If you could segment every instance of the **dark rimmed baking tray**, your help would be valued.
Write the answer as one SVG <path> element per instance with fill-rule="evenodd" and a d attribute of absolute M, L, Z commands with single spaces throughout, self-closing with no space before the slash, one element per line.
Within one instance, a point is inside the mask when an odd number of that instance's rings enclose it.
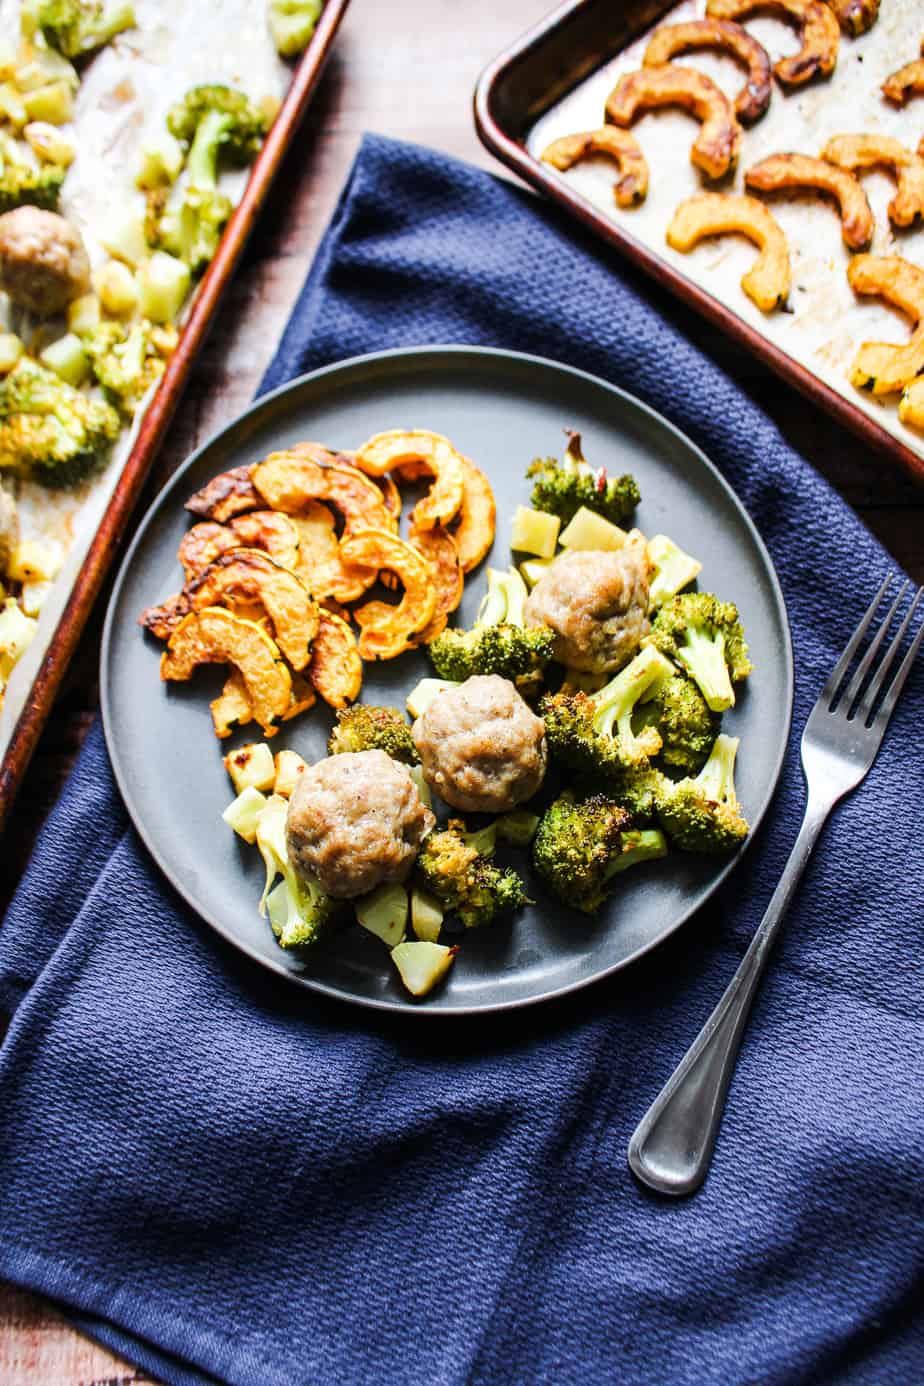
<path fill-rule="evenodd" d="M 490 63 L 479 78 L 474 95 L 475 126 L 485 148 L 531 185 L 565 208 L 568 212 L 750 351 L 785 380 L 879 451 L 902 463 L 918 480 L 924 480 L 924 458 L 740 317 L 725 304 L 678 271 L 612 218 L 570 187 L 556 172 L 540 163 L 527 148 L 527 136 L 540 117 L 591 74 L 607 63 L 676 7 L 677 0 L 626 0 L 618 6 L 611 0 L 568 0 Z"/>
<path fill-rule="evenodd" d="M 168 427 L 221 298 L 232 277 L 267 194 L 318 83 L 349 0 L 327 0 L 312 39 L 294 69 L 291 84 L 251 172 L 247 185 L 222 237 L 216 253 L 198 289 L 180 339 L 159 386 L 146 409 L 135 440 L 71 590 L 0 764 L 0 832 L 4 823 L 107 570 Z"/>

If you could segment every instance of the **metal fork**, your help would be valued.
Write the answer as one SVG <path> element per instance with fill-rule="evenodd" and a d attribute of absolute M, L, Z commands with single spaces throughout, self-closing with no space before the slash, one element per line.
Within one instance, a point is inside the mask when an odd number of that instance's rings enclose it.
<path fill-rule="evenodd" d="M 697 1190 L 708 1171 L 743 1031 L 773 943 L 825 820 L 837 802 L 860 783 L 874 762 L 887 725 L 924 637 L 922 622 L 893 678 L 888 677 L 924 591 L 919 587 L 884 654 L 879 653 L 910 584 L 904 582 L 844 690 L 842 684 L 889 587 L 892 577 L 887 576 L 827 681 L 807 721 L 801 741 L 801 758 L 807 789 L 805 816 L 789 859 L 759 927 L 735 975 L 709 1019 L 634 1132 L 628 1148 L 628 1164 L 639 1179 L 661 1193 L 682 1196 Z"/>

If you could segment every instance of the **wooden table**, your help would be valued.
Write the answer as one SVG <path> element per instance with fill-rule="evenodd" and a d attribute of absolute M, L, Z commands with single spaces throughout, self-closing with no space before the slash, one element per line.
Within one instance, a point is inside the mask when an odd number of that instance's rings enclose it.
<path fill-rule="evenodd" d="M 248 403 L 270 357 L 353 158 L 362 131 L 371 130 L 426 143 L 485 166 L 492 166 L 473 132 L 470 97 L 481 66 L 548 10 L 552 0 L 471 0 L 464 8 L 447 0 L 404 0 L 401 6 L 353 2 L 317 98 L 277 186 L 182 405 L 141 508 L 189 452 Z M 893 467 L 870 455 L 782 384 L 710 338 L 709 343 L 775 417 L 781 429 L 859 512 L 896 559 L 919 581 L 924 581 L 924 491 Z M 57 1311 L 36 1297 L 0 1284 L 0 1381 L 6 1386 L 125 1386 L 151 1379 L 74 1332 Z M 0 913 L 6 906 L 40 825 L 56 797 L 97 709 L 97 662 L 104 592 L 27 775 L 0 861 Z"/>

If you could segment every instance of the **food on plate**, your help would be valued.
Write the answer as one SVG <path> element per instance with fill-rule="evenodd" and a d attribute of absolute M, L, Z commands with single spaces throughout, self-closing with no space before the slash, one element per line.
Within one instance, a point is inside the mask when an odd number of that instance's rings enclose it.
<path fill-rule="evenodd" d="M 443 830 L 431 832 L 424 840 L 417 861 L 417 873 L 426 890 L 434 897 L 444 912 L 454 914 L 466 929 L 484 927 L 494 922 L 499 916 L 513 911 L 528 903 L 523 881 L 514 869 L 495 866 L 490 859 L 494 849 L 484 852 L 478 834 L 468 833 L 463 820 L 450 819 Z"/>
<path fill-rule="evenodd" d="M 657 67 L 669 62 L 678 54 L 703 49 L 717 49 L 727 53 L 748 70 L 747 82 L 735 99 L 735 111 L 740 122 L 750 125 L 760 119 L 767 110 L 771 96 L 771 64 L 766 49 L 738 23 L 713 18 L 706 18 L 660 26 L 653 34 L 646 48 L 642 63 L 647 67 Z"/>
<path fill-rule="evenodd" d="M 877 20 L 879 12 L 880 0 L 825 0 L 835 15 L 842 30 L 856 37 L 868 31 Z"/>
<path fill-rule="evenodd" d="M 338 712 L 335 724 L 328 741 L 328 753 L 332 755 L 376 749 L 383 751 L 393 759 L 414 766 L 421 760 L 411 733 L 411 728 L 398 709 L 371 705 L 357 705 Z"/>
<path fill-rule="evenodd" d="M 133 5 L 125 0 L 111 0 L 108 5 L 99 0 L 39 0 L 37 6 L 32 7 L 39 28 L 48 44 L 69 59 L 79 60 L 97 51 L 109 43 L 119 34 L 134 27 L 136 22 Z"/>
<path fill-rule="evenodd" d="M 822 158 L 853 172 L 864 171 L 875 168 L 886 168 L 897 182 L 896 196 L 889 202 L 888 215 L 894 225 L 901 227 L 911 226 L 924 212 L 924 159 L 893 138 L 878 134 L 836 135 L 827 142 L 821 153 Z"/>
<path fill-rule="evenodd" d="M 924 93 L 924 39 L 921 40 L 921 58 L 910 62 L 888 76 L 882 86 L 882 90 L 887 99 L 896 105 L 903 106 L 913 95 Z"/>
<path fill-rule="evenodd" d="M 809 189 L 830 195 L 837 201 L 841 216 L 843 241 L 852 251 L 865 250 L 871 243 L 875 227 L 873 215 L 859 180 L 852 173 L 825 160 L 796 153 L 782 153 L 769 156 L 749 168 L 745 174 L 745 185 L 750 191 L 775 192 L 789 190 L 800 192 Z"/>
<path fill-rule="evenodd" d="M 238 794 L 251 787 L 261 791 L 272 790 L 275 784 L 276 772 L 273 754 L 266 742 L 246 744 L 229 753 L 223 758 L 226 769 Z"/>
<path fill-rule="evenodd" d="M 298 537 L 298 557 L 294 570 L 318 600 L 333 600 L 339 603 L 349 603 L 360 597 L 373 583 L 377 576 L 376 571 L 345 563 L 342 556 L 334 514 L 328 506 L 319 501 L 308 501 L 298 514 L 288 517 Z"/>
<path fill-rule="evenodd" d="M 663 781 L 658 798 L 658 816 L 672 843 L 686 851 L 708 854 L 725 852 L 739 845 L 748 834 L 749 828 L 741 810 L 734 787 L 734 768 L 739 740 L 721 733 L 716 739 L 707 761 L 697 776 L 674 782 Z"/>
<path fill-rule="evenodd" d="M 297 56 L 305 49 L 315 30 L 323 8 L 323 0 L 269 0 L 267 7 L 267 19 L 270 35 L 279 54 L 287 58 Z"/>
<path fill-rule="evenodd" d="M 459 950 L 457 946 L 442 945 L 432 941 L 415 940 L 402 942 L 392 950 L 391 956 L 403 983 L 411 995 L 419 997 L 428 993 L 446 974 Z"/>
<path fill-rule="evenodd" d="M 479 609 L 474 626 L 468 630 L 457 628 L 447 629 L 428 645 L 428 651 L 436 673 L 444 680 L 460 683 L 475 675 L 496 674 L 516 682 L 534 682 L 552 655 L 554 638 L 550 630 L 540 624 L 527 628 L 524 610 L 527 594 L 525 584 L 514 568 L 505 572 L 488 568 L 488 587 Z"/>
<path fill-rule="evenodd" d="M 907 386 L 903 391 L 898 410 L 900 420 L 907 425 L 924 430 L 924 379 L 920 379 Z"/>
<path fill-rule="evenodd" d="M 533 797 L 544 779 L 547 761 L 544 725 L 523 700 L 512 682 L 497 675 L 473 676 L 436 696 L 412 727 L 412 737 L 419 754 L 427 783 L 449 805 L 464 812 L 503 813 Z"/>
<path fill-rule="evenodd" d="M 356 451 L 356 465 L 371 476 L 377 477 L 411 463 L 417 464 L 433 475 L 434 484 L 412 511 L 412 523 L 419 530 L 431 529 L 437 524 L 447 526 L 455 517 L 461 508 L 465 476 L 462 457 L 447 438 L 427 430 L 398 430 L 376 434 Z"/>
<path fill-rule="evenodd" d="M 272 788 L 275 794 L 289 799 L 299 777 L 308 766 L 302 757 L 290 749 L 283 749 L 274 756 L 274 767 L 275 773 Z"/>
<path fill-rule="evenodd" d="M 564 523 L 571 521 L 580 508 L 590 509 L 616 525 L 621 525 L 629 518 L 641 499 L 637 484 L 631 474 L 611 476 L 605 466 L 592 467 L 583 456 L 581 435 L 570 429 L 567 445 L 561 461 L 553 457 L 535 459 L 525 473 L 532 482 L 531 503 L 535 510 L 556 515 Z"/>
<path fill-rule="evenodd" d="M 338 710 L 344 708 L 358 697 L 362 683 L 362 660 L 352 628 L 343 618 L 322 607 L 319 612 L 319 627 L 313 643 L 308 672 L 312 685 L 328 705 Z"/>
<path fill-rule="evenodd" d="M 329 931 L 338 918 L 342 905 L 326 892 L 316 878 L 304 870 L 297 870 L 289 857 L 287 841 L 287 822 L 290 800 L 274 794 L 267 799 L 256 818 L 255 841 L 265 866 L 265 881 L 259 907 L 260 913 L 267 916 L 280 947 L 287 949 L 301 949 L 315 944 Z M 283 877 L 277 884 L 277 876 Z"/>
<path fill-rule="evenodd" d="M 215 733 L 219 739 L 226 739 L 235 729 L 246 725 L 253 720 L 252 704 L 242 675 L 233 668 L 219 696 L 209 704 Z"/>
<path fill-rule="evenodd" d="M 300 534 L 291 518 L 271 510 L 259 510 L 245 513 L 231 519 L 226 530 L 231 542 L 221 547 L 243 547 L 264 550 L 275 563 L 293 570 L 297 570 L 300 548 Z M 183 563 L 183 545 L 181 544 L 180 558 Z"/>
<path fill-rule="evenodd" d="M 648 643 L 682 666 L 698 686 L 712 712 L 720 712 L 734 705 L 735 699 L 733 685 L 747 678 L 753 670 L 736 606 L 707 592 L 680 593 L 661 604 L 653 617 Z"/>
<path fill-rule="evenodd" d="M 759 13 L 766 13 L 792 22 L 800 31 L 800 48 L 797 53 L 779 60 L 774 66 L 774 74 L 783 85 L 796 86 L 804 84 L 817 76 L 830 77 L 836 65 L 840 38 L 838 21 L 831 8 L 820 0 L 707 0 L 706 14 L 717 19 L 737 21 Z"/>
<path fill-rule="evenodd" d="M 82 480 L 104 463 L 119 432 L 119 416 L 111 406 L 70 385 L 51 370 L 24 356 L 12 371 L 0 380 L 0 470 L 31 479 L 51 487 L 70 486 Z"/>
<path fill-rule="evenodd" d="M 606 122 L 627 128 L 646 111 L 663 106 L 680 106 L 700 121 L 703 126 L 691 150 L 691 161 L 710 178 L 717 179 L 727 174 L 737 160 L 742 132 L 730 102 L 710 78 L 696 70 L 669 63 L 660 68 L 646 67 L 622 77 L 607 99 L 605 109 Z"/>
<path fill-rule="evenodd" d="M 666 855 L 668 849 L 664 834 L 658 828 L 634 829 L 632 813 L 602 792 L 597 792 L 581 796 L 566 790 L 545 810 L 533 841 L 532 860 L 536 872 L 562 901 L 587 913 L 595 913 L 605 901 L 619 873 L 634 865 Z"/>
<path fill-rule="evenodd" d="M 431 529 L 419 530 L 412 524 L 409 531 L 409 543 L 421 552 L 430 565 L 436 598 L 433 616 L 418 637 L 419 643 L 428 643 L 436 638 L 446 627 L 449 615 L 458 608 L 464 589 L 464 572 L 461 565 L 457 546 L 452 534 L 441 526 L 435 526 Z"/>
<path fill-rule="evenodd" d="M 339 899 L 358 897 L 384 883 L 408 879 L 421 842 L 436 822 L 432 813 L 421 802 L 418 788 L 407 767 L 391 759 L 382 749 L 371 750 L 338 754 L 307 768 L 298 780 L 289 801 L 286 836 L 289 858 L 299 878 L 314 877 L 329 896 Z"/>
<path fill-rule="evenodd" d="M 455 526 L 452 531 L 463 573 L 468 574 L 485 558 L 495 538 L 496 508 L 492 489 L 485 475 L 471 460 L 460 454 L 463 474 L 463 486 L 462 499 Z"/>
<path fill-rule="evenodd" d="M 600 129 L 564 136 L 551 143 L 542 153 L 542 159 L 560 171 L 567 171 L 579 162 L 596 157 L 604 157 L 616 163 L 619 176 L 613 186 L 614 199 L 619 206 L 627 208 L 644 201 L 648 191 L 649 175 L 648 165 L 640 146 L 629 132 L 605 125 Z"/>
<path fill-rule="evenodd" d="M 702 562 L 682 550 L 669 536 L 659 534 L 651 537 L 647 544 L 647 555 L 653 571 L 649 589 L 649 601 L 653 609 L 695 580 L 702 568 Z"/>
<path fill-rule="evenodd" d="M 255 622 L 241 618 L 220 607 L 208 608 L 187 615 L 171 636 L 161 660 L 161 678 L 165 681 L 188 681 L 201 664 L 210 663 L 233 665 L 242 676 L 253 716 L 267 736 L 274 736 L 289 707 L 292 691 L 292 679 L 278 648 L 264 629 Z"/>
<path fill-rule="evenodd" d="M 81 234 L 68 220 L 54 212 L 30 205 L 22 205 L 0 216 L 0 288 L 8 294 L 12 302 L 40 317 L 49 317 L 64 310 L 68 303 L 86 293 L 90 287 L 90 263 Z"/>
<path fill-rule="evenodd" d="M 301 443 L 289 450 L 272 454 L 250 468 L 250 478 L 257 493 L 271 508 L 297 516 L 312 501 L 327 502 L 342 514 L 347 534 L 368 530 L 395 532 L 395 522 L 381 491 L 350 459 L 315 443 Z"/>
<path fill-rule="evenodd" d="M 249 466 L 239 466 L 215 476 L 185 502 L 185 508 L 197 516 L 223 524 L 243 512 L 260 509 L 261 499 L 251 483 Z"/>
<path fill-rule="evenodd" d="M 628 661 L 649 629 L 648 613 L 650 568 L 643 536 L 630 538 L 622 548 L 613 552 L 571 551 L 557 557 L 533 588 L 524 604 L 524 619 L 528 626 L 546 626 L 554 633 L 553 657 L 570 668 L 595 673 L 610 672 Z"/>
<path fill-rule="evenodd" d="M 741 288 L 763 312 L 768 313 L 786 303 L 792 285 L 788 244 L 785 234 L 768 209 L 757 199 L 748 195 L 702 193 L 685 200 L 676 209 L 666 233 L 667 242 L 674 249 L 686 254 L 704 238 L 734 233 L 744 235 L 759 247 L 760 252 L 752 267 L 741 279 Z"/>
<path fill-rule="evenodd" d="M 924 270 L 901 257 L 861 255 L 850 260 L 847 269 L 848 281 L 856 294 L 880 296 L 912 320 L 914 331 L 906 345 L 867 341 L 861 345 L 850 368 L 849 379 L 855 387 L 869 390 L 875 395 L 890 394 L 903 389 L 924 371 Z"/>
<path fill-rule="evenodd" d="M 349 534 L 342 542 L 341 551 L 347 563 L 390 572 L 399 580 L 404 590 L 400 601 L 396 606 L 382 601 L 368 601 L 354 610 L 353 615 L 360 628 L 359 653 L 363 659 L 393 659 L 405 651 L 414 637 L 424 630 L 433 618 L 436 606 L 436 590 L 431 562 L 420 550 L 391 533 L 382 530 L 368 529 Z"/>

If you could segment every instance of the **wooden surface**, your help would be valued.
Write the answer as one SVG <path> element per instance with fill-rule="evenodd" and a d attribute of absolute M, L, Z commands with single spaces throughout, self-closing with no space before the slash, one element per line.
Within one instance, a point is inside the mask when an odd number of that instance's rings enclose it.
<path fill-rule="evenodd" d="M 551 7 L 551 0 L 472 0 L 464 7 L 447 0 L 403 0 L 401 7 L 353 0 L 318 96 L 286 165 L 180 408 L 141 508 L 189 452 L 248 403 L 274 348 L 364 129 L 424 142 L 488 167 L 492 166 L 475 137 L 470 114 L 472 88 L 483 64 Z M 924 489 L 872 455 L 766 372 L 735 357 L 710 328 L 701 327 L 698 339 L 738 371 L 744 385 L 775 417 L 781 429 L 863 517 L 894 557 L 920 582 L 924 581 Z M 40 825 L 56 797 L 95 713 L 99 633 L 107 596 L 104 591 L 26 778 L 0 853 L 0 912 L 6 907 Z M 34 1296 L 0 1285 L 0 1381 L 5 1386 L 120 1386 L 152 1380 L 71 1330 L 55 1310 Z"/>

